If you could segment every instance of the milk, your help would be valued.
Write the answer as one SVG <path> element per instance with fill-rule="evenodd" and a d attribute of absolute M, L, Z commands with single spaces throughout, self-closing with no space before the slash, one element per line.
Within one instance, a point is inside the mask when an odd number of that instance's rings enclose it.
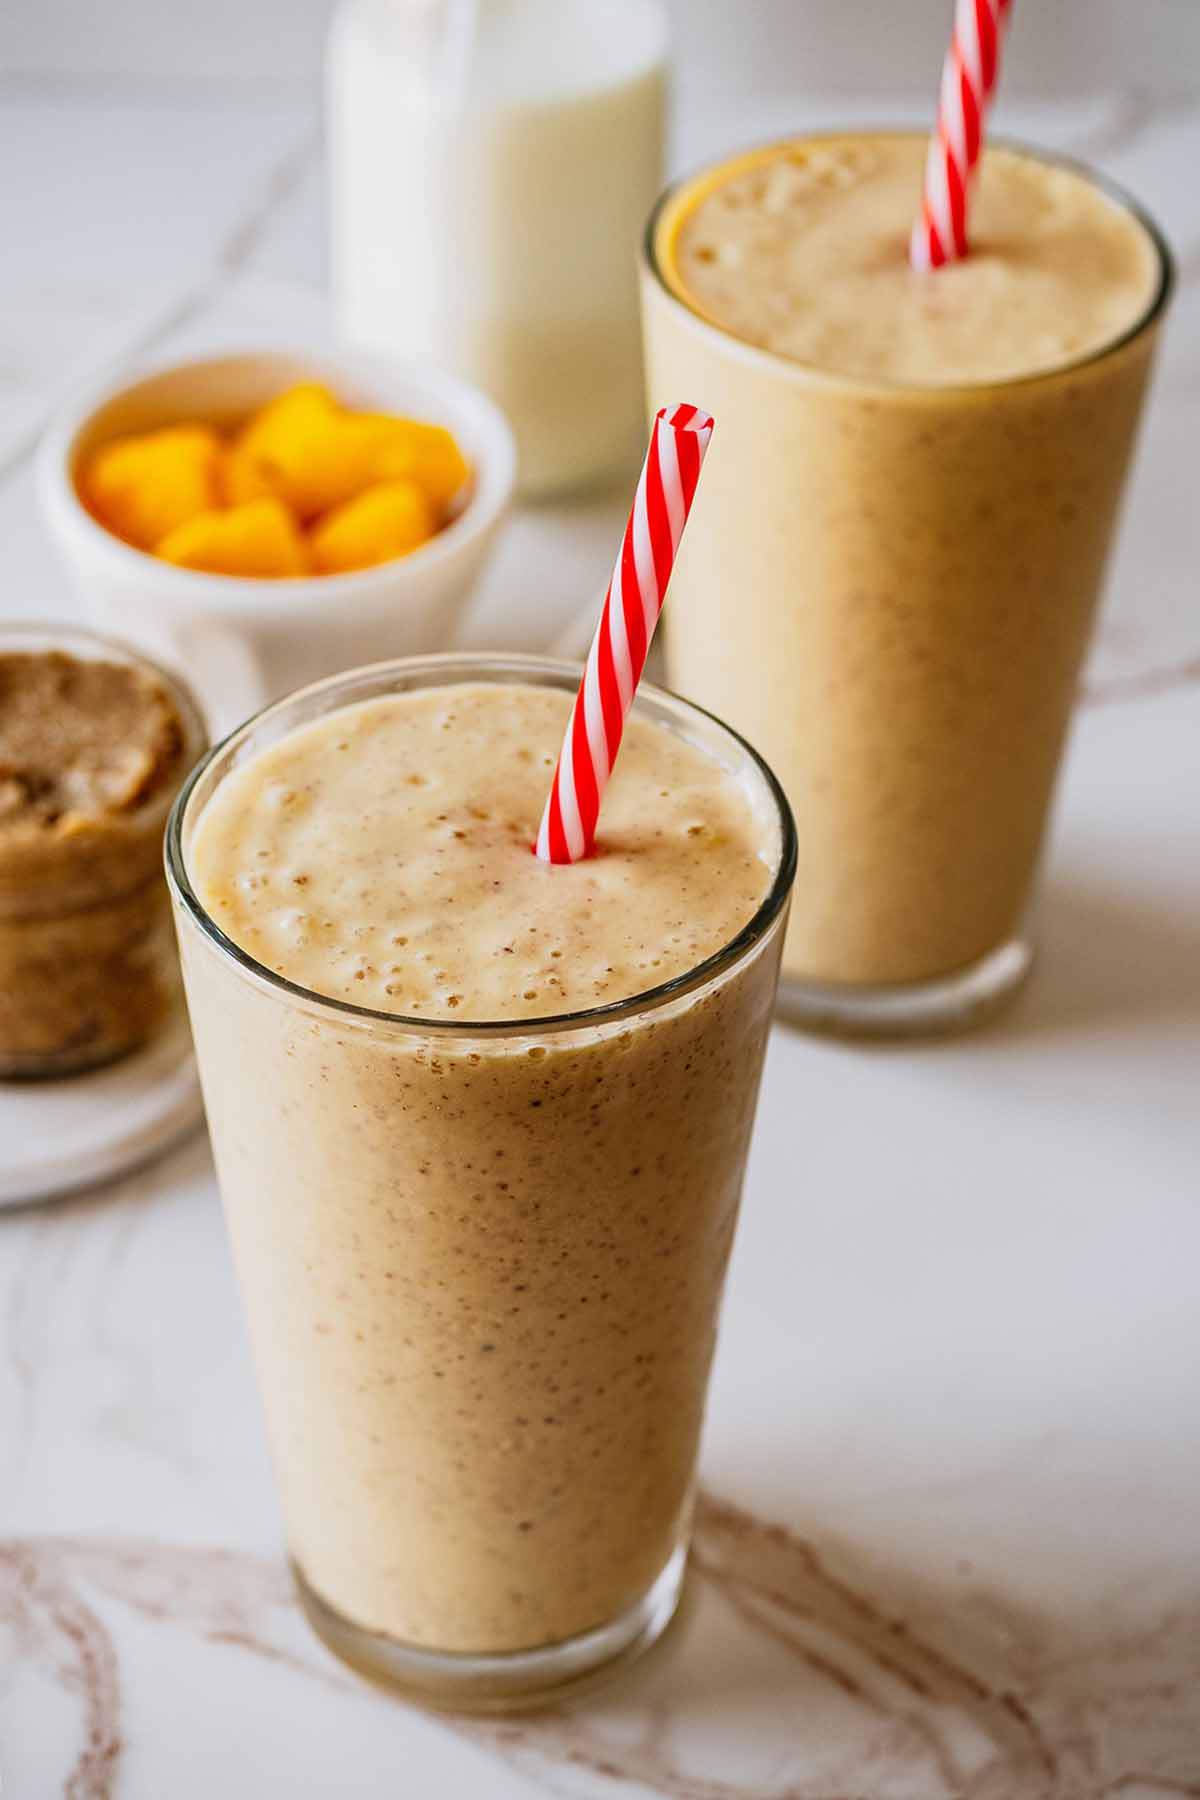
<path fill-rule="evenodd" d="M 666 29 L 660 0 L 344 0 L 332 26 L 328 59 L 328 128 L 331 177 L 333 277 L 341 327 L 352 340 L 382 351 L 427 355 L 479 383 L 507 413 L 517 436 L 522 491 L 536 494 L 582 486 L 635 458 L 643 429 L 635 262 L 639 239 L 662 178 Z"/>

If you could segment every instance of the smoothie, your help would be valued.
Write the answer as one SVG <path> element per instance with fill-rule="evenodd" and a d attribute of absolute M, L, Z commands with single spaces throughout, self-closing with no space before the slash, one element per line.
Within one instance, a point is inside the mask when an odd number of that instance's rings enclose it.
<path fill-rule="evenodd" d="M 773 999 L 791 833 L 766 773 L 733 736 L 674 701 L 636 704 L 602 816 L 597 855 L 567 869 L 540 864 L 530 850 L 571 701 L 569 676 L 553 683 L 483 680 L 378 693 L 308 721 L 283 713 L 290 728 L 204 792 L 183 853 L 205 931 L 181 908 L 185 973 L 214 1144 L 294 1558 L 308 1594 L 371 1642 L 495 1656 L 558 1644 L 635 1613 L 666 1569 L 679 1569 L 716 1322 Z M 213 925 L 255 963 L 250 975 L 213 941 Z M 687 740 L 676 724 L 691 714 L 709 735 Z"/>
<path fill-rule="evenodd" d="M 1142 220 L 1075 169 L 1004 147 L 986 150 L 972 206 L 971 256 L 942 270 L 916 275 L 906 264 L 906 236 L 921 189 L 924 137 L 886 133 L 821 137 L 777 145 L 712 169 L 667 195 L 653 222 L 643 290 L 652 406 L 674 391 L 697 392 L 722 423 L 706 465 L 706 500 L 680 553 L 666 625 L 670 684 L 752 733 L 785 782 L 800 824 L 802 867 L 783 964 L 790 987 L 836 1018 L 839 998 L 947 982 L 986 963 L 1019 935 L 1147 378 L 1166 281 L 1165 253 Z"/>

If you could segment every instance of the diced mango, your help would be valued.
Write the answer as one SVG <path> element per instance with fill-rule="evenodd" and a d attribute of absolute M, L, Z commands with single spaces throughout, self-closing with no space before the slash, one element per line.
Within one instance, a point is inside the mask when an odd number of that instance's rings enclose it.
<path fill-rule="evenodd" d="M 471 472 L 452 434 L 441 426 L 384 414 L 352 411 L 319 383 L 303 383 L 283 391 L 247 420 L 231 439 L 202 424 L 184 424 L 103 445 L 78 478 L 81 497 L 102 524 L 127 541 L 183 567 L 238 576 L 288 576 L 362 568 L 407 553 L 434 535 Z"/>
<path fill-rule="evenodd" d="M 156 555 L 179 566 L 219 574 L 247 577 L 289 577 L 306 575 L 310 568 L 305 542 L 285 504 L 268 497 L 223 511 L 208 511 L 188 521 L 157 544 Z"/>
<path fill-rule="evenodd" d="M 415 479 L 427 492 L 439 517 L 469 476 L 469 468 L 451 433 L 443 427 L 377 413 L 357 413 L 342 406 L 328 390 L 316 384 L 301 384 L 280 394 L 246 424 L 233 451 L 230 481 L 261 483 L 292 507 L 298 518 L 305 522 L 344 503 L 377 483 L 403 477 Z M 236 498 L 252 497 L 243 487 Z"/>
<path fill-rule="evenodd" d="M 234 507 L 259 499 L 278 496 L 271 482 L 269 472 L 239 443 L 222 446 L 218 469 L 218 483 L 219 497 L 225 506 Z"/>
<path fill-rule="evenodd" d="M 446 428 L 417 421 L 374 415 L 361 415 L 364 421 L 374 421 L 381 433 L 381 441 L 373 465 L 377 480 L 406 476 L 417 481 L 426 491 L 439 515 L 443 514 L 450 502 L 469 477 L 470 469 L 453 435 Z"/>
<path fill-rule="evenodd" d="M 250 419 L 237 440 L 236 449 L 254 466 L 258 477 L 305 522 L 343 503 L 364 490 L 373 480 L 373 458 L 381 433 L 375 424 L 365 426 L 359 417 L 342 409 L 327 390 L 312 383 L 288 389 Z"/>
<path fill-rule="evenodd" d="M 100 523 L 128 542 L 147 551 L 187 521 L 218 504 L 216 473 L 220 447 L 216 432 L 203 425 L 181 425 L 118 439 L 100 447 L 86 463 L 79 480 L 81 497 Z"/>
<path fill-rule="evenodd" d="M 329 513 L 312 531 L 310 541 L 314 568 L 321 573 L 339 573 L 367 567 L 408 553 L 433 536 L 437 528 L 434 510 L 426 491 L 411 479 L 397 479 L 374 486 Z"/>

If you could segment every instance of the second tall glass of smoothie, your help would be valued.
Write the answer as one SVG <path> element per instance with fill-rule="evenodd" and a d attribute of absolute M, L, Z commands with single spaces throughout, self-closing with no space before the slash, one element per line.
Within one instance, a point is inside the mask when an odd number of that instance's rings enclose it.
<path fill-rule="evenodd" d="M 167 853 L 206 1107 L 300 1591 L 317 1630 L 346 1658 L 440 1705 L 494 1706 L 528 1699 L 654 1639 L 674 1611 L 686 1552 L 692 1482 L 725 1269 L 735 1225 L 796 853 L 790 814 L 774 778 L 742 740 L 693 707 L 643 687 L 635 701 L 593 857 L 560 869 L 537 861 L 531 849 L 579 671 L 534 660 L 441 658 L 375 667 L 323 683 L 266 711 L 202 764 L 173 817 Z"/>
<path fill-rule="evenodd" d="M 669 683 L 751 734 L 780 774 L 798 817 L 801 869 L 784 956 L 784 1003 L 808 1023 L 878 1031 L 929 1029 L 965 1021 L 1017 985 L 1031 960 L 1025 918 L 1077 680 L 1108 553 L 1171 273 L 1163 240 L 1133 204 L 1072 165 L 1009 147 L 987 149 L 971 211 L 972 252 L 963 263 L 918 275 L 907 267 L 907 234 L 921 191 L 925 138 L 907 133 L 838 133 L 777 144 L 714 167 L 666 193 L 649 225 L 643 282 L 650 407 L 679 390 L 697 394 L 720 421 L 705 468 L 705 500 L 681 549 L 665 624 Z"/>

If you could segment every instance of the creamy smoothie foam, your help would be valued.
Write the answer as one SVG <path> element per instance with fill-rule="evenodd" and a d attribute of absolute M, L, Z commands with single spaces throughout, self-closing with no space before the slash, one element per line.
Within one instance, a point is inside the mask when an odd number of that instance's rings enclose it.
<path fill-rule="evenodd" d="M 625 999 L 687 972 L 730 940 L 754 913 L 771 880 L 761 843 L 767 822 L 756 816 L 746 791 L 694 746 L 634 718 L 605 801 L 601 853 L 558 876 L 530 851 L 570 707 L 552 690 L 479 684 L 381 698 L 345 709 L 272 747 L 223 787 L 204 814 L 191 854 L 203 900 L 222 929 L 265 966 L 314 991 L 382 1011 L 458 1020 L 513 1020 L 578 1011 Z"/>
<path fill-rule="evenodd" d="M 932 981 L 975 964 L 1017 932 L 1038 853 L 1066 724 L 1136 425 L 1155 334 L 1137 330 L 1164 290 L 1163 254 L 1141 221 L 1075 170 L 1006 148 L 987 148 L 971 204 L 971 253 L 965 261 L 922 275 L 907 266 L 906 237 L 921 190 L 925 138 L 890 133 L 820 137 L 758 150 L 707 172 L 670 193 L 657 214 L 644 293 L 651 404 L 676 391 L 698 392 L 721 422 L 705 470 L 705 496 L 679 557 L 666 624 L 670 684 L 750 734 L 780 774 L 798 815 L 802 869 L 783 966 L 794 981 L 868 988 Z"/>
<path fill-rule="evenodd" d="M 202 935 L 183 928 L 185 969 L 214 1142 L 294 1557 L 315 1594 L 360 1629 L 435 1651 L 501 1653 L 556 1643 L 614 1619 L 642 1599 L 683 1538 L 723 1275 L 732 1237 L 779 954 L 775 928 L 712 979 L 672 1000 L 571 1029 L 524 1029 L 521 1022 L 618 1003 L 697 969 L 760 914 L 783 855 L 779 813 L 762 774 L 740 780 L 703 749 L 634 711 L 605 805 L 596 855 L 572 867 L 548 868 L 530 852 L 572 696 L 522 682 L 452 685 L 369 699 L 298 727 L 225 776 L 202 809 L 186 857 L 200 903 L 229 938 L 264 968 L 316 993 L 406 1018 L 380 1021 L 304 1004 L 239 970 Z M 473 1036 L 469 1020 L 510 1021 Z"/>
<path fill-rule="evenodd" d="M 1148 235 L 1136 220 L 1075 171 L 1000 147 L 987 148 L 972 195 L 970 256 L 924 277 L 908 267 L 907 234 L 921 186 L 926 144 L 924 138 L 884 135 L 826 140 L 757 152 L 700 181 L 681 207 L 668 254 L 679 289 L 707 316 L 742 339 L 830 374 L 934 387 L 1004 381 L 1055 367 L 1113 342 L 1144 312 L 1158 279 L 1158 257 Z"/>

